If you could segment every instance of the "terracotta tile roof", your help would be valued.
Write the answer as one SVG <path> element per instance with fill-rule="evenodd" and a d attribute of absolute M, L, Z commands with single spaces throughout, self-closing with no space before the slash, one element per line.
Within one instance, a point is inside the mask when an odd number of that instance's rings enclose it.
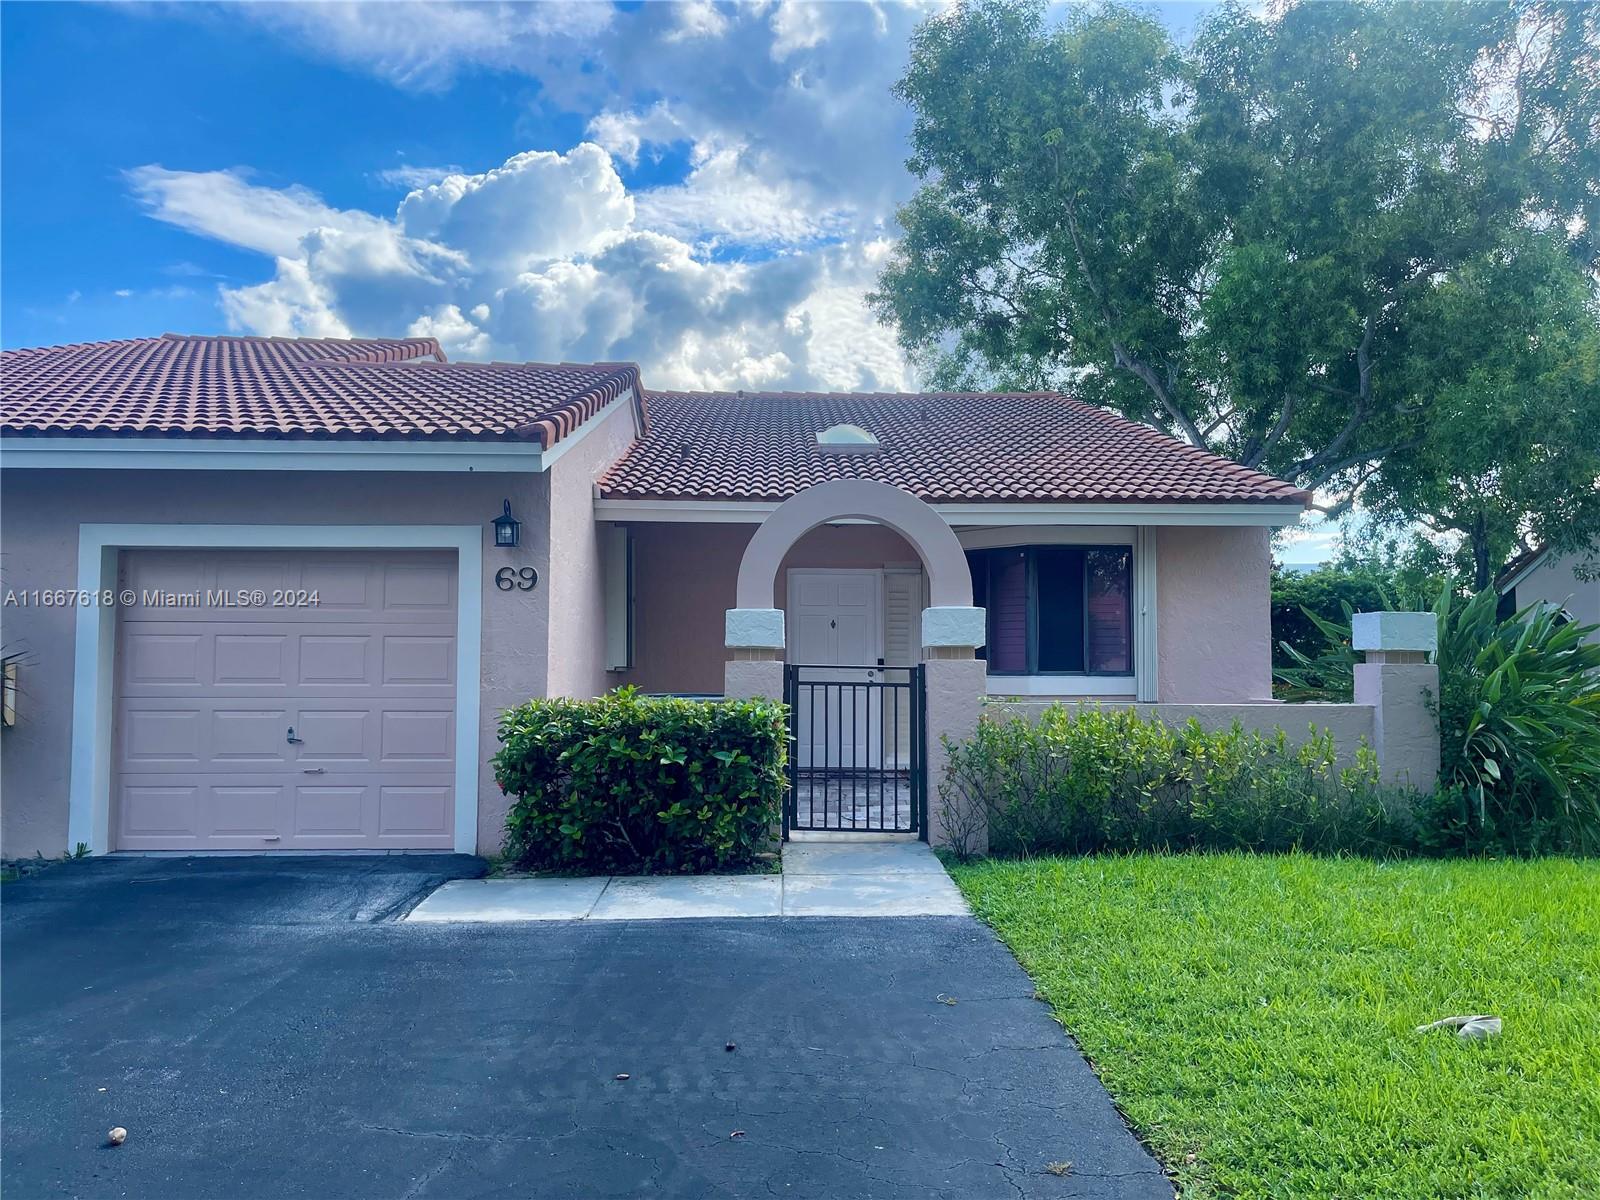
<path fill-rule="evenodd" d="M 0 429 L 8 434 L 479 440 L 535 441 L 548 448 L 629 387 L 640 394 L 637 368 L 629 364 L 447 363 L 435 339 L 309 339 L 167 336 L 7 351 L 0 355 Z"/>
<path fill-rule="evenodd" d="M 647 392 L 650 431 L 599 480 L 606 498 L 766 501 L 782 500 L 811 485 L 834 478 L 867 477 L 894 484 L 934 503 L 1067 502 L 1185 503 L 1236 502 L 1304 504 L 1309 495 L 1291 485 L 1060 394 L 969 394 L 690 393 Z M 836 424 L 855 424 L 875 435 L 882 449 L 841 455 L 816 449 L 815 434 Z"/>

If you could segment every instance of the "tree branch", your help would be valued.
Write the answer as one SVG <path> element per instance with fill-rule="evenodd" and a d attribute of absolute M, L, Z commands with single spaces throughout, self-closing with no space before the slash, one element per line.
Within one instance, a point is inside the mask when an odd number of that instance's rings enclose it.
<path fill-rule="evenodd" d="M 1276 422 L 1264 437 L 1252 436 L 1248 441 L 1240 459 L 1242 465 L 1254 469 L 1271 453 L 1287 431 L 1296 407 L 1296 397 L 1291 393 L 1285 393 L 1282 410 Z"/>
<path fill-rule="evenodd" d="M 1129 353 L 1115 332 L 1116 321 L 1108 301 L 1090 266 L 1074 208 L 1070 203 L 1063 206 L 1064 217 L 1085 282 L 1100 308 L 1112 349 L 1114 365 L 1129 371 L 1143 381 L 1169 416 L 1194 446 L 1206 448 L 1205 439 L 1195 424 L 1173 400 L 1168 387 L 1164 386 L 1153 368 Z M 1172 377 L 1169 367 L 1169 384 Z"/>
<path fill-rule="evenodd" d="M 1361 455 L 1330 467 L 1331 461 L 1341 453 L 1368 416 L 1370 405 L 1370 381 L 1371 371 L 1370 352 L 1375 330 L 1375 319 L 1370 312 L 1365 319 L 1363 336 L 1356 349 L 1358 388 L 1352 413 L 1338 434 L 1321 450 L 1291 467 L 1291 475 L 1297 479 L 1302 475 L 1321 472 L 1321 476 L 1312 486 L 1316 486 L 1341 469 L 1378 456 L 1374 454 Z"/>
<path fill-rule="evenodd" d="M 1323 465 L 1316 477 L 1307 481 L 1303 485 L 1309 490 L 1320 486 L 1341 471 L 1364 463 L 1377 462 L 1395 453 L 1416 448 L 1422 444 L 1422 438 L 1417 438 L 1368 452 L 1357 454 Z"/>

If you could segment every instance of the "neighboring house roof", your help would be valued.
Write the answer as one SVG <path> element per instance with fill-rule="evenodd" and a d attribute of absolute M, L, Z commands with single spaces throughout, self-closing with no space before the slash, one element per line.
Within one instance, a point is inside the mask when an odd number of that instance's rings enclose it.
<path fill-rule="evenodd" d="M 1536 546 L 1514 556 L 1504 567 L 1496 577 L 1495 584 L 1498 593 L 1503 595 L 1511 590 L 1534 568 L 1545 558 L 1549 550 L 1547 546 Z"/>
<path fill-rule="evenodd" d="M 6 351 L 0 354 L 0 429 L 7 434 L 66 436 L 233 437 L 534 441 L 548 449 L 623 392 L 640 393 L 637 368 L 630 364 L 447 363 L 435 339 L 312 339 L 166 336 Z"/>
<path fill-rule="evenodd" d="M 758 393 L 646 392 L 651 428 L 600 480 L 601 495 L 609 499 L 778 501 L 825 480 L 867 477 L 903 488 L 931 503 L 1105 503 L 1307 503 L 1309 494 L 1288 484 L 1061 394 L 934 393 L 926 394 Z M 842 424 L 859 426 L 878 440 L 878 450 L 848 454 L 833 453 L 817 444 L 817 433 Z"/>

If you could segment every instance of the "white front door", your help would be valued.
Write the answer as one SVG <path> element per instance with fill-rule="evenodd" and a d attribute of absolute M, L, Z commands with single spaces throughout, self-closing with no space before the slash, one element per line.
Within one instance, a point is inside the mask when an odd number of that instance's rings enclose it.
<path fill-rule="evenodd" d="M 791 569 L 788 574 L 788 660 L 795 665 L 826 669 L 807 672 L 807 678 L 827 686 L 813 687 L 798 713 L 798 765 L 801 769 L 822 768 L 878 767 L 881 750 L 881 690 L 849 685 L 876 682 L 883 673 L 877 668 L 882 659 L 882 572 L 878 570 Z"/>

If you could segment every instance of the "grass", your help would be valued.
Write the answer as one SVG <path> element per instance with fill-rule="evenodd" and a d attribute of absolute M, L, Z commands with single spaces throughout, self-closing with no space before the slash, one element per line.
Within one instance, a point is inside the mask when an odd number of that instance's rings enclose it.
<path fill-rule="evenodd" d="M 952 868 L 973 907 L 1011 947 L 1140 1134 L 1169 1167 L 1184 1197 L 1399 1198 L 1590 1198 L 1600 1195 L 1600 862 L 1563 860 L 1386 863 L 1301 856 L 1194 855 L 989 862 Z M 1503 1016 L 1503 1037 L 1470 1044 L 1447 1032 L 1416 1034 L 1415 1026 L 1445 1016 L 1477 1013 Z"/>

